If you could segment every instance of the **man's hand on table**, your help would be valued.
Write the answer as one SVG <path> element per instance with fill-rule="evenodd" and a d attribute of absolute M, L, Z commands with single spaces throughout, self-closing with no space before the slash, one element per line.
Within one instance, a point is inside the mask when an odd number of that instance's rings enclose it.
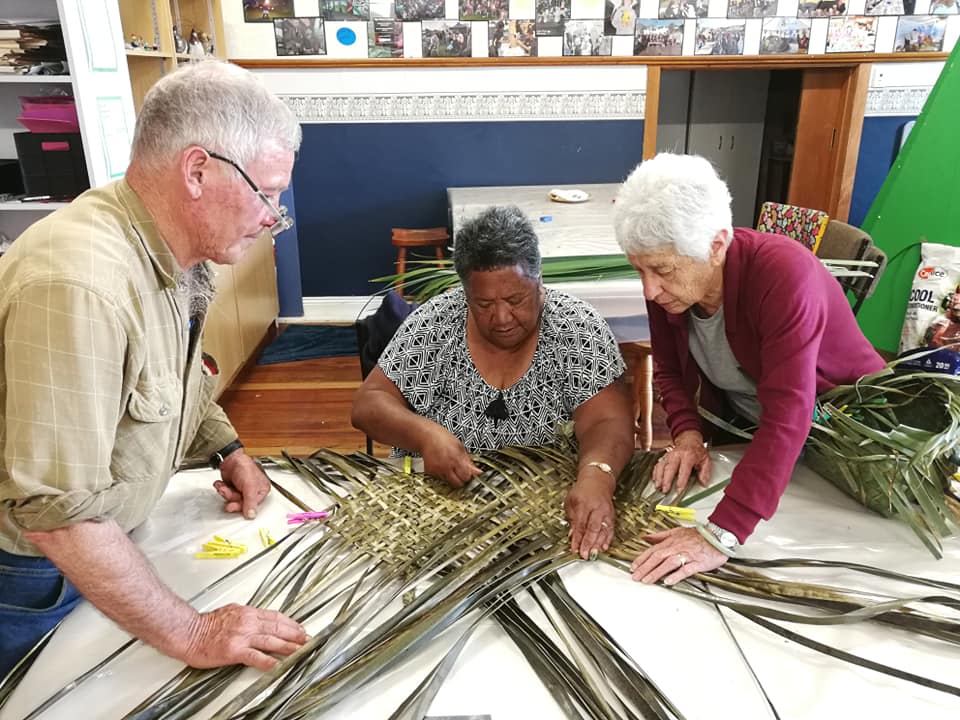
<path fill-rule="evenodd" d="M 241 512 L 246 519 L 256 518 L 256 509 L 262 502 L 270 491 L 270 481 L 260 466 L 241 449 L 237 449 L 223 460 L 220 466 L 221 480 L 214 482 L 214 488 L 225 501 L 224 509 L 228 512 Z"/>

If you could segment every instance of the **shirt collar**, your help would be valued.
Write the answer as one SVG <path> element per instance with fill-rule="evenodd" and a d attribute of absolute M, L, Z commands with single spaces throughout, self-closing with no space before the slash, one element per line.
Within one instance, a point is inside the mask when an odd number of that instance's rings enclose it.
<path fill-rule="evenodd" d="M 118 181 L 116 188 L 117 195 L 121 203 L 126 209 L 131 219 L 132 227 L 139 237 L 157 273 L 167 288 L 176 286 L 185 272 L 178 265 L 176 259 L 161 235 L 158 227 L 140 198 L 124 177 L 123 178 Z"/>

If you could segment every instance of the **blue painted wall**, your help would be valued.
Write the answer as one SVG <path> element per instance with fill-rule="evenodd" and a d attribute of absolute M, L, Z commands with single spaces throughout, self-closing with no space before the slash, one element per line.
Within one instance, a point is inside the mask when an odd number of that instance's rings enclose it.
<path fill-rule="evenodd" d="M 298 232 L 296 221 L 295 191 L 292 186 L 282 194 L 280 200 L 281 205 L 287 207 L 289 216 L 295 221 L 294 227 L 281 233 L 275 238 L 274 245 L 278 284 L 279 316 L 284 317 L 297 317 L 303 315 L 302 289 L 299 256 Z"/>
<path fill-rule="evenodd" d="M 887 176 L 889 170 L 899 148 L 903 126 L 917 117 L 915 116 L 875 117 L 871 116 L 864 119 L 857 167 L 848 222 L 853 225 L 860 226 Z"/>
<path fill-rule="evenodd" d="M 367 295 L 375 288 L 368 280 L 393 272 L 396 255 L 390 240 L 390 227 L 431 227 L 448 225 L 446 187 L 621 182 L 642 157 L 643 121 L 489 122 L 366 124 L 308 124 L 303 126 L 304 138 L 293 179 L 296 196 L 296 216 L 303 296 Z"/>

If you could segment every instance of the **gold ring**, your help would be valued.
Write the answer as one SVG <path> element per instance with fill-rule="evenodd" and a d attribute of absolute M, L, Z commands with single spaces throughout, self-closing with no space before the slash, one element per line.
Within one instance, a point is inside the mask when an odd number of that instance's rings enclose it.
<path fill-rule="evenodd" d="M 679 559 L 680 563 L 680 567 L 682 567 L 686 565 L 687 559 L 685 555 L 683 554 L 678 554 L 677 557 Z"/>

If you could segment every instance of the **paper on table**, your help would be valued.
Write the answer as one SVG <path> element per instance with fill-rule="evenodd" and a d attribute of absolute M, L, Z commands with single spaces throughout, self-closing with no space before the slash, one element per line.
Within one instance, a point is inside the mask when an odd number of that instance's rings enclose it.
<path fill-rule="evenodd" d="M 578 189 L 563 189 L 555 188 L 550 190 L 549 195 L 550 200 L 555 202 L 574 203 L 586 202 L 590 197 L 588 192 Z"/>

